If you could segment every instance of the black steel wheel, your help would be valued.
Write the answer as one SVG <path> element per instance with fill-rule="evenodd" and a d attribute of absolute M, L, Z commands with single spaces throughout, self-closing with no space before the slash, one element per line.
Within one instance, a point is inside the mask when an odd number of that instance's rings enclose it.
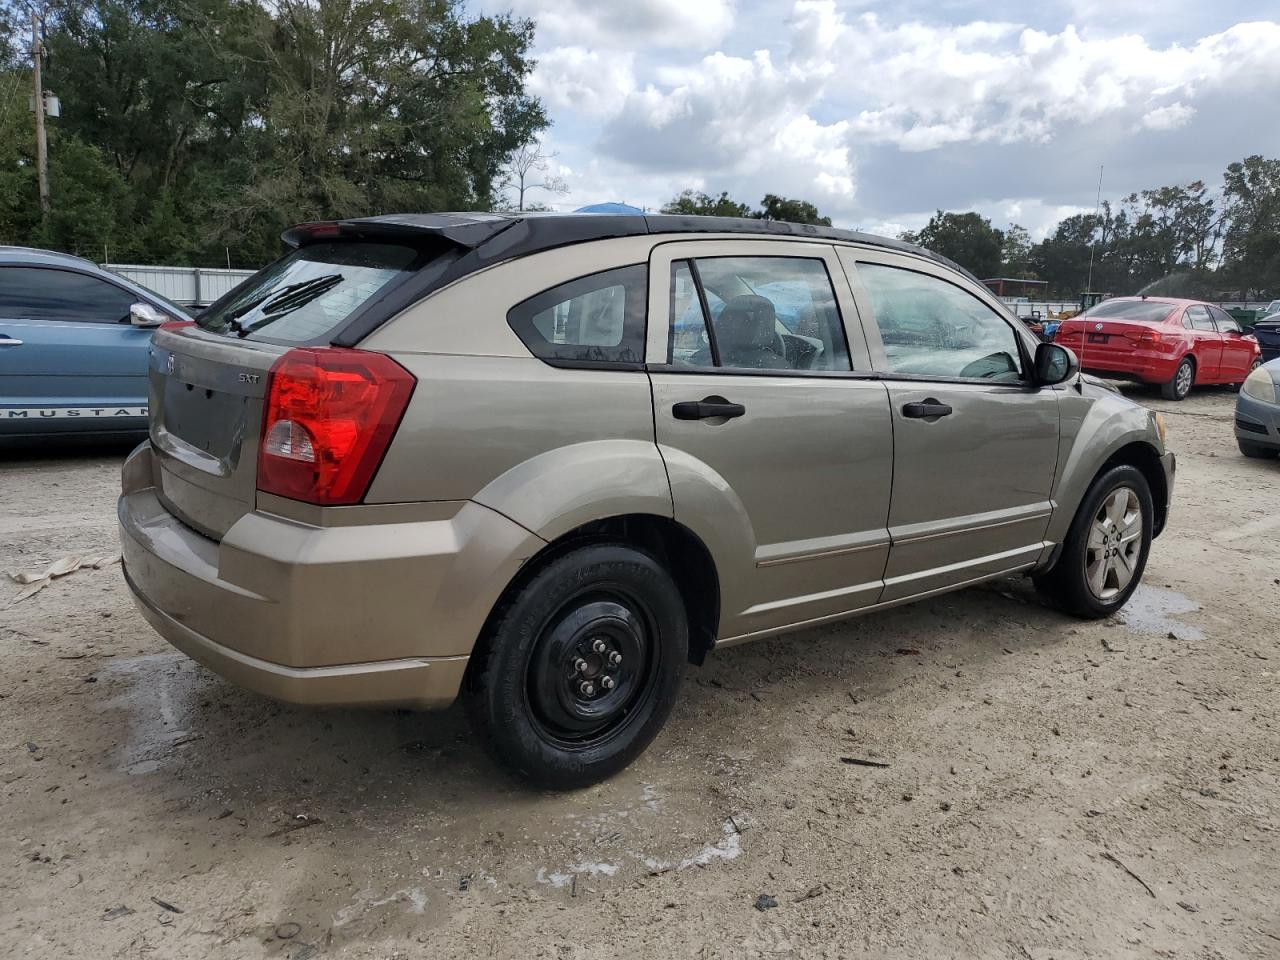
<path fill-rule="evenodd" d="M 651 555 L 622 544 L 590 544 L 547 561 L 506 597 L 482 646 L 468 684 L 468 709 L 498 759 L 518 776 L 540 786 L 562 789 L 590 785 L 622 769 L 644 750 L 662 726 L 672 706 L 687 653 L 687 624 L 679 590 L 664 567 Z"/>

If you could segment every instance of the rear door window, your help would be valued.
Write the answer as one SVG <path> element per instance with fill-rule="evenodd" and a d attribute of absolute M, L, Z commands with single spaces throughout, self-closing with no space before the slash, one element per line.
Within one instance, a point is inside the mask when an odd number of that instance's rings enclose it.
<path fill-rule="evenodd" d="M 1204 306 L 1189 306 L 1186 311 L 1186 317 L 1190 319 L 1194 329 L 1211 332 L 1215 332 L 1215 327 L 1212 319 L 1208 311 Z"/>
<path fill-rule="evenodd" d="M 328 337 L 371 298 L 408 277 L 423 262 L 415 248 L 394 244 L 336 242 L 311 244 L 297 249 L 265 268 L 198 316 L 198 325 L 212 332 L 282 343 L 305 343 Z"/>
<path fill-rule="evenodd" d="M 0 267 L 0 317 L 10 319 L 118 323 L 128 319 L 130 306 L 139 299 L 132 294 L 102 279 L 68 270 L 30 267 Z"/>
<path fill-rule="evenodd" d="M 643 365 L 644 357 L 648 268 L 646 264 L 635 264 L 581 277 L 549 289 L 514 306 L 508 313 L 508 324 L 534 356 L 555 365 L 577 366 L 621 365 L 638 369 Z"/>
<path fill-rule="evenodd" d="M 670 361 L 674 366 L 811 371 L 851 371 L 851 361 L 832 284 L 823 260 L 794 257 L 712 257 L 672 264 Z"/>

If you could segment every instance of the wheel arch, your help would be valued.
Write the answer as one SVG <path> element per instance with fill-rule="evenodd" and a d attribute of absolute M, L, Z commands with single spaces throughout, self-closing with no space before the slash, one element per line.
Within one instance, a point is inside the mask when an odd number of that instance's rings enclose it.
<path fill-rule="evenodd" d="M 654 556 L 670 573 L 679 591 L 689 624 L 689 661 L 700 665 L 714 645 L 719 632 L 720 610 L 720 586 L 718 573 L 710 550 L 692 530 L 669 517 L 654 514 L 632 513 L 592 520 L 564 532 L 549 542 L 523 564 L 501 593 L 486 618 L 471 656 L 464 685 L 471 685 L 486 667 L 493 626 L 512 597 L 546 564 L 580 547 L 595 543 L 617 543 L 638 548 Z"/>
<path fill-rule="evenodd" d="M 1118 463 L 1131 463 L 1148 479 L 1156 509 L 1155 529 L 1162 529 L 1168 509 L 1170 495 L 1160 458 L 1163 445 L 1157 423 L 1149 411 L 1115 394 L 1099 391 L 1092 396 L 1073 397 L 1069 394 L 1063 398 L 1063 445 L 1053 491 L 1054 511 L 1044 538 L 1060 547 L 1080 506 L 1093 483 L 1102 472 Z"/>
<path fill-rule="evenodd" d="M 1150 489 L 1155 513 L 1153 520 L 1153 537 L 1158 536 L 1164 528 L 1167 517 L 1170 495 L 1167 479 L 1157 450 L 1146 441 L 1133 441 L 1119 448 L 1101 465 L 1094 475 L 1094 480 L 1104 472 L 1118 465 L 1130 465 L 1139 470 L 1147 481 Z"/>

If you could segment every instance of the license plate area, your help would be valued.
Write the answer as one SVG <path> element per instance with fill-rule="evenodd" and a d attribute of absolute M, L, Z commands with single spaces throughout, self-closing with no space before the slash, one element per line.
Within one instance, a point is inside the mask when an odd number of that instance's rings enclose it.
<path fill-rule="evenodd" d="M 1110 335 L 1103 333 L 1089 333 L 1087 336 L 1087 343 L 1107 344 Z"/>
<path fill-rule="evenodd" d="M 244 397 L 210 389 L 170 377 L 165 380 L 162 413 L 162 424 L 165 431 L 186 444 L 226 463 L 234 458 L 243 431 Z"/>

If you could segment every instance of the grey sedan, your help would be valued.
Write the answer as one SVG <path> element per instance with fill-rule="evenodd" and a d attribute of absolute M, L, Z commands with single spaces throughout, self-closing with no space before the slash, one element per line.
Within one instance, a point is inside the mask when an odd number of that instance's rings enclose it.
<path fill-rule="evenodd" d="M 1235 433 L 1240 450 L 1247 457 L 1272 459 L 1280 455 L 1280 358 L 1256 368 L 1245 381 L 1238 395 L 1235 418 Z"/>

